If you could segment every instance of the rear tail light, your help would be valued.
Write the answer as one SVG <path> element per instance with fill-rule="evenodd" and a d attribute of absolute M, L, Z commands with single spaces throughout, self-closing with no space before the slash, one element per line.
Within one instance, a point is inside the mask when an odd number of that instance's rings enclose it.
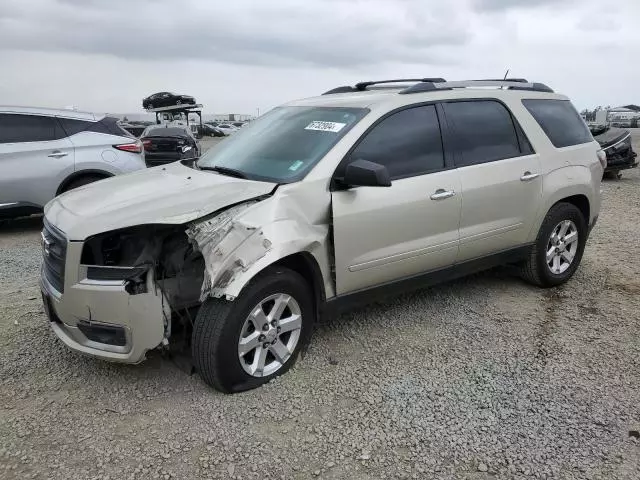
<path fill-rule="evenodd" d="M 597 155 L 599 160 L 601 164 L 603 169 L 605 169 L 607 166 L 607 159 L 606 154 L 604 150 L 598 150 Z"/>
<path fill-rule="evenodd" d="M 123 151 L 133 153 L 141 153 L 143 148 L 142 144 L 138 139 L 138 141 L 130 143 L 123 144 L 113 145 L 113 148 Z"/>
<path fill-rule="evenodd" d="M 153 145 L 152 144 L 151 140 L 145 140 L 143 141 L 142 142 L 143 148 L 146 150 L 151 149 L 149 148 Z"/>

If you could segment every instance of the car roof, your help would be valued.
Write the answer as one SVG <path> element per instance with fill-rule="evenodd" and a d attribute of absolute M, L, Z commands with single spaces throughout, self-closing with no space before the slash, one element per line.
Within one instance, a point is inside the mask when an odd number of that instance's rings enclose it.
<path fill-rule="evenodd" d="M 170 136 L 177 135 L 186 136 L 188 131 L 186 127 L 174 126 L 173 127 L 159 128 L 154 128 L 149 131 L 145 136 Z"/>
<path fill-rule="evenodd" d="M 506 82 L 495 81 L 496 87 L 479 84 L 483 81 L 470 81 L 469 86 L 461 87 L 455 86 L 451 88 L 435 88 L 431 90 L 408 92 L 408 87 L 415 86 L 419 83 L 380 87 L 369 87 L 363 90 L 358 90 L 354 87 L 343 87 L 346 88 L 353 88 L 353 91 L 330 93 L 289 102 L 285 106 L 345 107 L 353 108 L 371 108 L 380 106 L 380 108 L 390 108 L 423 102 L 471 98 L 495 98 L 503 100 L 516 98 L 520 99 L 529 98 L 541 98 L 563 100 L 568 100 L 566 96 L 547 91 L 528 89 L 511 89 L 498 86 Z M 518 82 L 507 82 L 508 85 L 520 86 Z M 451 82 L 452 86 L 464 82 Z"/>
<path fill-rule="evenodd" d="M 106 116 L 103 114 L 95 114 L 91 112 L 80 111 L 68 109 L 57 109 L 41 107 L 15 106 L 8 106 L 0 105 L 0 113 L 8 113 L 33 115 L 54 116 L 66 118 L 90 121 L 98 121 Z"/>

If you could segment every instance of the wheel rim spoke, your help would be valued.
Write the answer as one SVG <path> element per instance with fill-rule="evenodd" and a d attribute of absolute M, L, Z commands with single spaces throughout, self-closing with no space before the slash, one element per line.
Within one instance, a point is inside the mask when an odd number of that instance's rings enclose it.
<path fill-rule="evenodd" d="M 547 263 L 551 262 L 555 256 L 555 247 L 553 246 L 551 246 L 548 250 L 546 254 L 546 257 Z"/>
<path fill-rule="evenodd" d="M 268 316 L 269 321 L 275 320 L 279 320 L 281 318 L 282 314 L 288 305 L 289 301 L 292 298 L 288 295 L 282 294 L 275 299 L 274 304 Z"/>
<path fill-rule="evenodd" d="M 565 244 L 570 244 L 575 242 L 578 240 L 578 236 L 577 231 L 573 231 L 571 232 L 565 236 L 564 240 Z"/>
<path fill-rule="evenodd" d="M 259 339 L 260 333 L 256 331 L 246 337 L 240 339 L 238 350 L 240 356 L 243 356 L 250 352 L 256 348 L 260 345 Z"/>
<path fill-rule="evenodd" d="M 558 255 L 556 255 L 553 259 L 553 270 L 555 273 L 559 273 L 560 272 L 561 262 L 561 257 Z"/>
<path fill-rule="evenodd" d="M 262 330 L 265 324 L 268 324 L 268 319 L 263 310 L 262 309 L 262 304 L 258 305 L 252 312 L 250 318 L 256 330 L 258 331 Z"/>
<path fill-rule="evenodd" d="M 262 346 L 256 347 L 256 349 L 253 361 L 249 368 L 251 374 L 255 376 L 262 376 L 264 371 L 265 363 L 268 351 L 267 349 Z"/>
<path fill-rule="evenodd" d="M 571 222 L 567 220 L 563 221 L 565 222 L 562 222 L 560 230 L 558 233 L 558 237 L 562 238 L 566 235 L 567 231 L 571 225 Z"/>
<path fill-rule="evenodd" d="M 575 255 L 574 253 L 569 251 L 570 250 L 565 250 L 561 255 L 569 264 L 572 262 Z"/>
<path fill-rule="evenodd" d="M 280 321 L 279 325 L 281 329 L 281 334 L 284 333 L 296 330 L 301 328 L 302 323 L 302 319 L 300 315 L 293 315 L 289 317 Z"/>
<path fill-rule="evenodd" d="M 278 339 L 275 344 L 269 345 L 269 349 L 278 362 L 283 363 L 290 357 L 290 352 L 286 345 L 280 340 Z"/>

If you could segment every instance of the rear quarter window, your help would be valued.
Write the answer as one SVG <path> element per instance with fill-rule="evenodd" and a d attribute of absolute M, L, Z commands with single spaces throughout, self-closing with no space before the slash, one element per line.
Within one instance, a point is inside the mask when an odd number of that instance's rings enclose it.
<path fill-rule="evenodd" d="M 538 123 L 554 146 L 558 148 L 588 143 L 594 140 L 587 126 L 569 100 L 542 99 L 526 99 L 522 101 L 524 106 L 531 114 Z"/>

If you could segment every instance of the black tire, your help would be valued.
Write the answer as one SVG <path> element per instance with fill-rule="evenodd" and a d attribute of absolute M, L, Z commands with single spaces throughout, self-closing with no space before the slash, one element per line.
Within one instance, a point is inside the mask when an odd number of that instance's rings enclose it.
<path fill-rule="evenodd" d="M 609 171 L 604 173 L 604 177 L 605 179 L 616 180 L 620 180 L 622 177 L 622 172 L 618 170 L 619 171 Z"/>
<path fill-rule="evenodd" d="M 192 354 L 194 366 L 206 384 L 224 393 L 234 393 L 255 388 L 288 371 L 295 362 L 301 348 L 309 338 L 314 324 L 314 303 L 307 283 L 301 275 L 285 267 L 271 267 L 254 279 L 243 290 L 239 297 L 233 301 L 209 298 L 203 303 L 195 319 L 192 337 Z M 277 293 L 285 293 L 292 296 L 299 304 L 302 317 L 302 323 L 300 337 L 292 354 L 284 364 L 272 375 L 261 377 L 255 377 L 247 373 L 242 366 L 238 354 L 238 343 L 244 323 L 251 310 L 263 299 Z"/>
<path fill-rule="evenodd" d="M 587 222 L 582 213 L 574 204 L 560 202 L 553 206 L 546 215 L 539 230 L 536 240 L 527 258 L 521 267 L 521 276 L 530 283 L 545 288 L 560 285 L 568 281 L 579 266 L 584 250 L 587 238 Z M 566 271 L 560 274 L 552 273 L 546 262 L 546 251 L 548 242 L 553 230 L 564 220 L 570 220 L 576 225 L 578 236 L 578 246 L 573 260 Z"/>
<path fill-rule="evenodd" d="M 86 175 L 81 177 L 80 177 L 73 180 L 65 186 L 61 193 L 64 193 L 69 191 L 89 184 L 105 178 L 104 176 L 96 175 Z"/>
<path fill-rule="evenodd" d="M 154 107 L 152 103 L 149 103 L 146 108 L 146 109 L 150 110 L 148 109 L 153 109 Z"/>

